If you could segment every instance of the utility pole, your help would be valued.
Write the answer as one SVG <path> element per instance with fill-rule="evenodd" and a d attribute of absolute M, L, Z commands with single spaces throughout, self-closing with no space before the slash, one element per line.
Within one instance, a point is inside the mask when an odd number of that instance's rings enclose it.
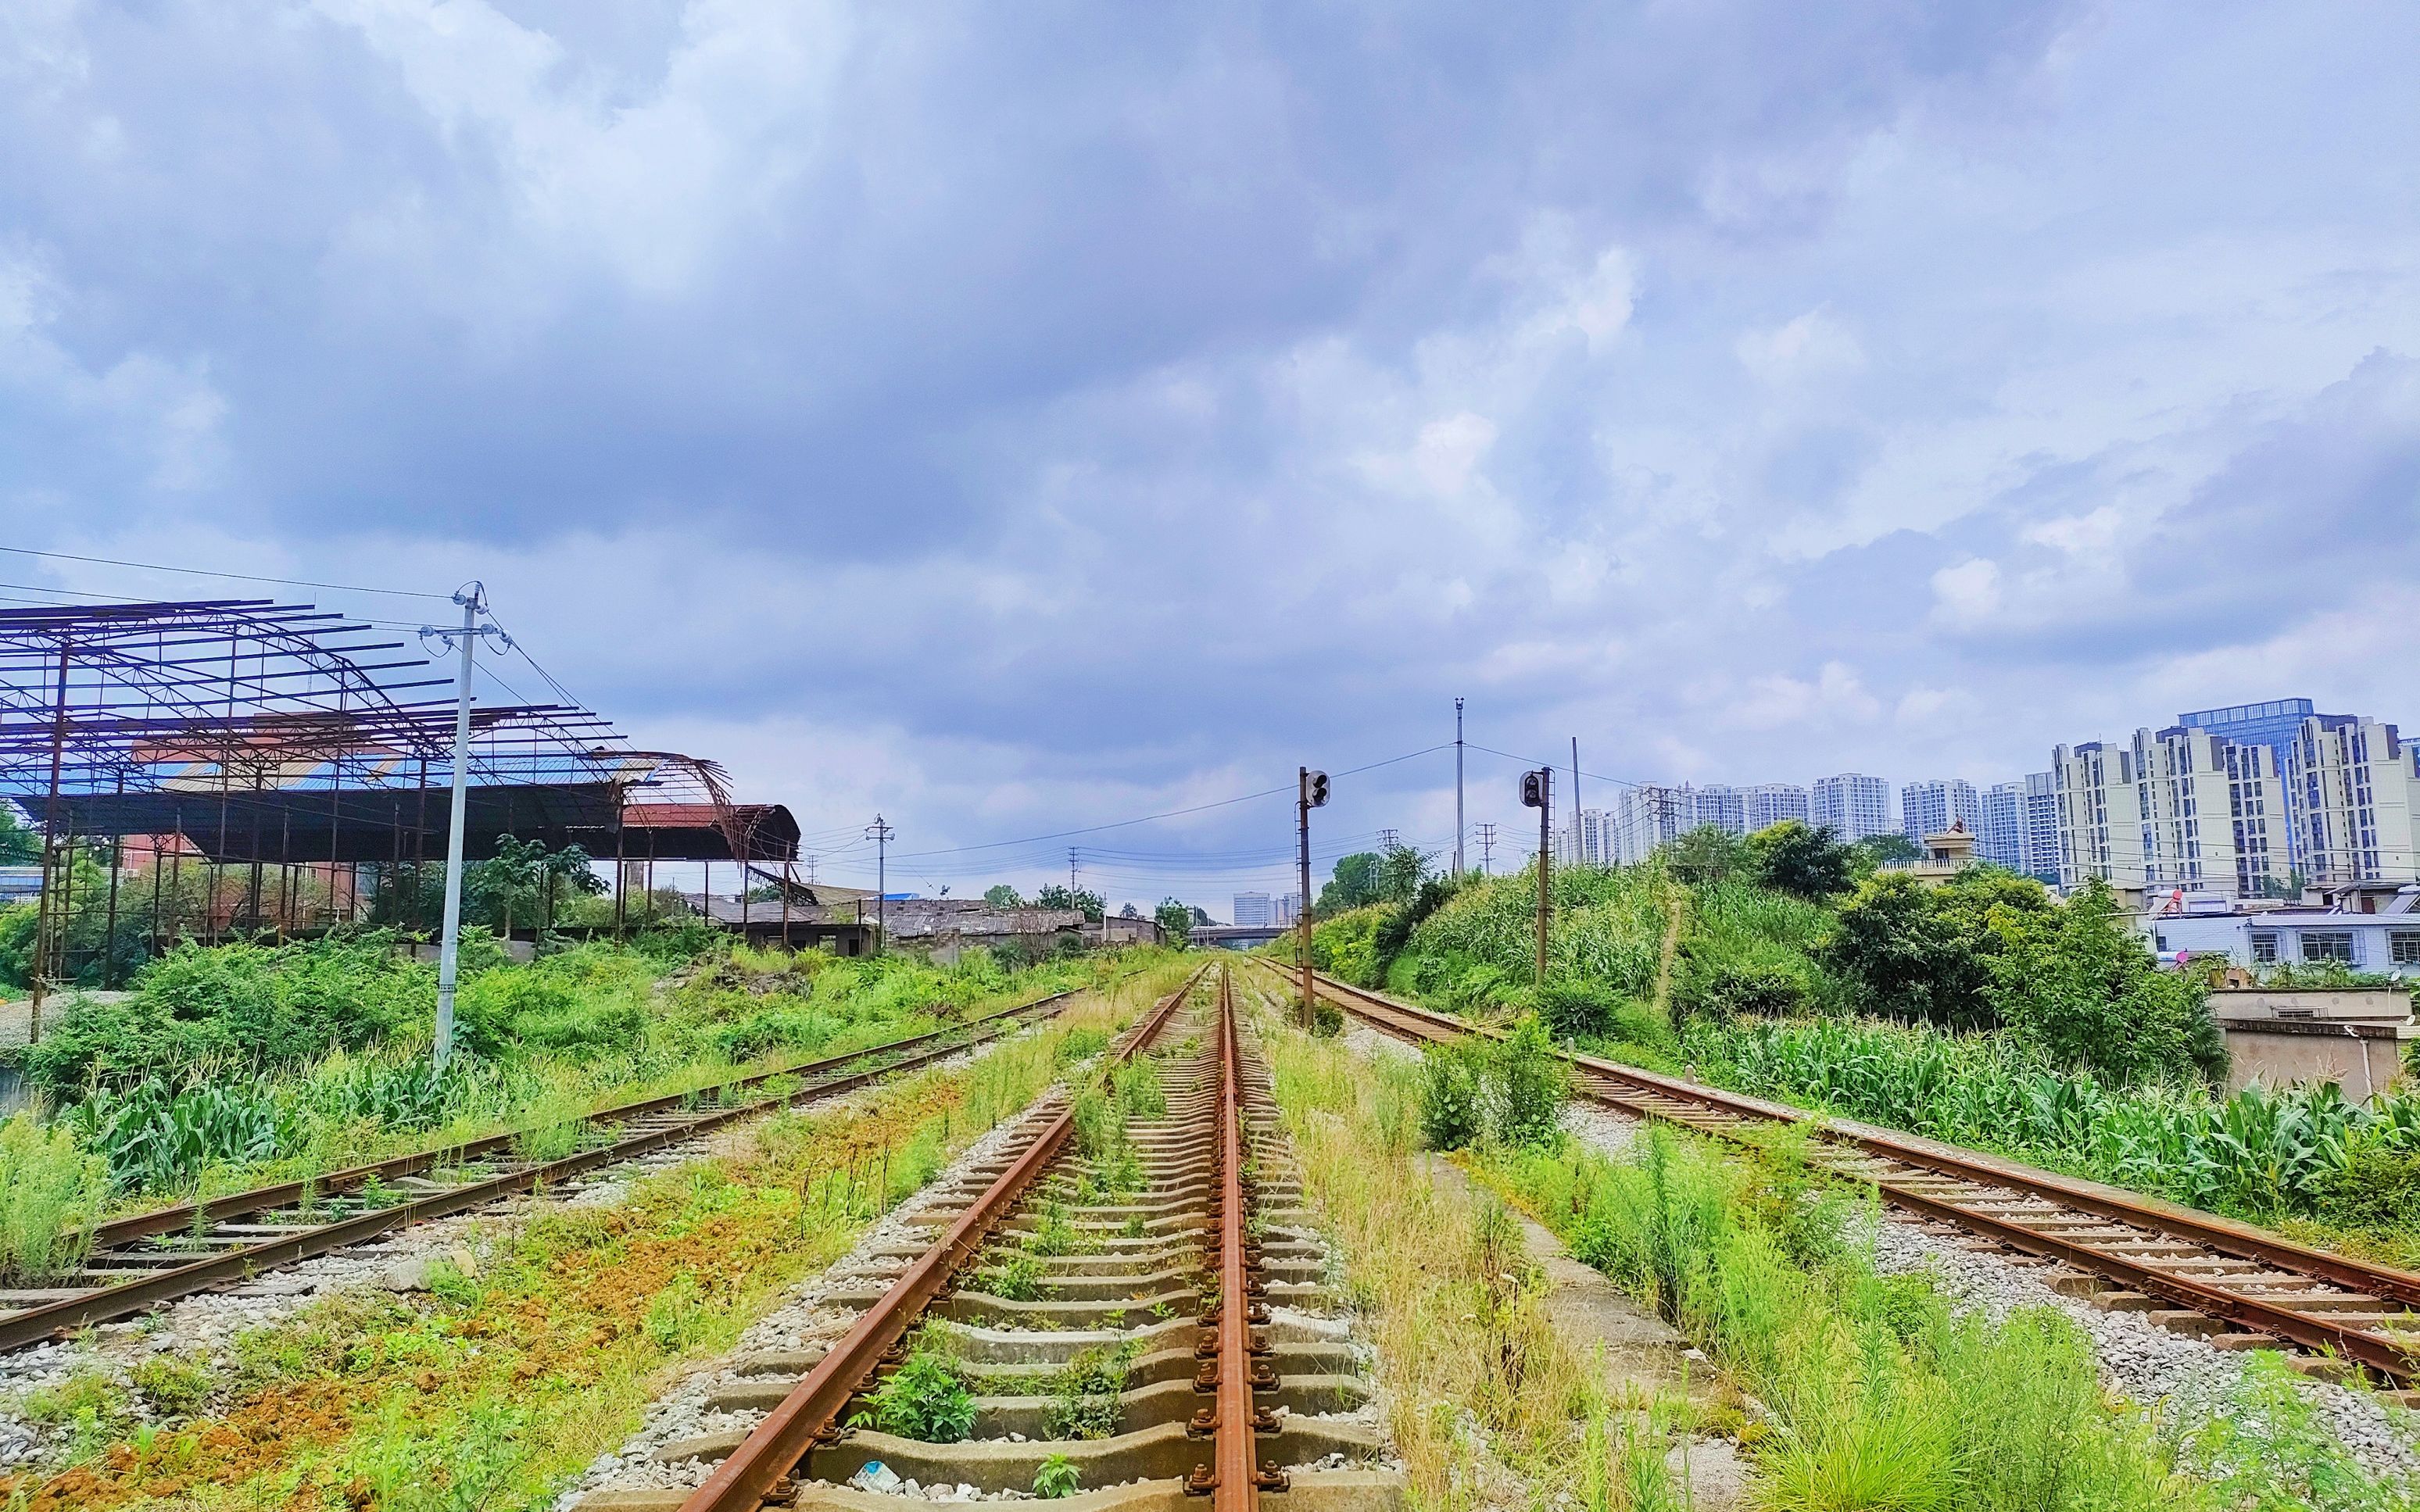
<path fill-rule="evenodd" d="M 421 627 L 422 639 L 454 641 L 458 657 L 448 826 L 448 853 L 441 940 L 440 971 L 433 1061 L 442 1072 L 452 1053 L 463 884 L 469 733 L 475 643 L 484 636 L 495 636 L 501 647 L 510 647 L 511 640 L 493 625 L 480 626 L 476 620 L 488 609 L 483 584 L 474 579 L 452 596 L 463 610 L 460 628 Z"/>
<path fill-rule="evenodd" d="M 1571 831 L 1575 853 L 1571 859 L 1576 862 L 1583 860 L 1582 818 L 1579 786 L 1580 776 L 1577 752 L 1576 736 L 1571 737 L 1572 758 L 1572 796 L 1574 818 Z"/>
<path fill-rule="evenodd" d="M 1553 805 L 1550 788 L 1555 770 L 1549 765 L 1523 774 L 1522 801 L 1525 807 L 1535 807 L 1540 812 L 1540 841 L 1537 858 L 1536 982 L 1541 988 L 1545 980 L 1550 912 L 1551 861 L 1550 829 Z"/>
<path fill-rule="evenodd" d="M 1078 848 L 1070 846 L 1067 851 L 1069 873 L 1069 890 L 1071 897 L 1078 890 Z"/>
<path fill-rule="evenodd" d="M 1329 795 L 1329 779 L 1326 772 L 1315 772 L 1306 766 L 1298 768 L 1298 885 L 1302 895 L 1297 922 L 1305 1031 L 1316 1028 L 1311 942 L 1311 934 L 1310 877 L 1309 815 L 1311 809 L 1326 805 Z"/>
<path fill-rule="evenodd" d="M 887 954 L 887 841 L 895 836 L 895 830 L 885 823 L 881 815 L 877 814 L 876 819 L 864 833 L 877 841 L 877 954 Z"/>
<path fill-rule="evenodd" d="M 1492 850 L 1497 825 L 1491 822 L 1481 822 L 1477 827 L 1482 850 L 1482 875 L 1490 874 L 1492 871 Z"/>
<path fill-rule="evenodd" d="M 1454 701 L 1456 735 L 1455 740 L 1456 764 L 1456 830 L 1452 859 L 1453 873 L 1457 881 L 1464 873 L 1465 868 L 1464 745 L 1464 698 L 1456 697 Z"/>
<path fill-rule="evenodd" d="M 1391 827 L 1383 827 L 1378 833 L 1380 845 L 1382 852 L 1394 850 L 1400 843 L 1400 831 Z"/>

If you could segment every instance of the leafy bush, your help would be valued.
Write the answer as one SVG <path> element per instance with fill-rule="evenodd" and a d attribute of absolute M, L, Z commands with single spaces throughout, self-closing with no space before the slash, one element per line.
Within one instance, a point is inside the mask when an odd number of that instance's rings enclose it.
<path fill-rule="evenodd" d="M 1485 1137 L 1512 1147 L 1551 1144 L 1558 1136 L 1561 1105 L 1567 1088 L 1567 1069 L 1536 1016 L 1526 1016 L 1503 1041 L 1474 1037 L 1423 1050 L 1419 1122 L 1424 1139 L 1432 1149 L 1463 1149 Z"/>
<path fill-rule="evenodd" d="M 973 1395 L 955 1362 L 928 1348 L 919 1348 L 869 1395 L 855 1421 L 872 1423 L 885 1432 L 927 1443 L 944 1443 L 961 1442 L 970 1436 L 977 1414 Z"/>
<path fill-rule="evenodd" d="M 81 1149 L 70 1130 L 45 1126 L 32 1112 L 20 1112 L 0 1125 L 0 1278 L 17 1286 L 37 1285 L 75 1271 L 89 1249 L 91 1229 L 108 1190 L 103 1164 Z"/>
<path fill-rule="evenodd" d="M 1063 1499 L 1074 1495 L 1080 1488 L 1080 1474 L 1078 1469 L 1067 1455 L 1055 1452 L 1045 1457 L 1037 1469 L 1032 1485 L 1033 1493 L 1040 1499 Z"/>
<path fill-rule="evenodd" d="M 356 1049 L 370 1045 L 434 1011 L 434 969 L 403 955 L 390 931 L 365 931 L 282 945 L 180 946 L 145 967 L 127 998 L 114 1003 L 74 998 L 54 1027 L 23 1054 L 28 1077 L 55 1095 L 96 1082 L 121 1082 L 215 1062 L 255 1070 L 298 1065 L 336 1048 Z"/>
<path fill-rule="evenodd" d="M 1474 1039 L 1423 1047 L 1419 1119 L 1422 1137 L 1429 1148 L 1438 1149 L 1464 1149 L 1474 1143 L 1485 1132 L 1481 1103 L 1480 1041 Z"/>
<path fill-rule="evenodd" d="M 1047 1436 L 1055 1439 L 1098 1440 L 1115 1433 L 1123 1415 L 1123 1394 L 1126 1389 L 1130 1367 L 1140 1349 L 1136 1341 L 1130 1339 L 1114 1350 L 1096 1347 L 1079 1350 L 1051 1380 L 1049 1394 L 1052 1399 L 1047 1419 Z"/>
<path fill-rule="evenodd" d="M 1609 992 L 1594 984 L 1567 980 L 1552 981 L 1539 991 L 1535 998 L 1537 1015 L 1558 1040 L 1584 1040 L 1601 1036 L 1611 1028 L 1619 1000 Z"/>

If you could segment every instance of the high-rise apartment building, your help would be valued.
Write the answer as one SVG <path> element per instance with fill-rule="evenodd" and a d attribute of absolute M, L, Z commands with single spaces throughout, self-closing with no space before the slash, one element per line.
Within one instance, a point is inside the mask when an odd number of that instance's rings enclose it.
<path fill-rule="evenodd" d="M 2061 861 L 2060 886 L 2071 889 L 2095 877 L 2118 887 L 2139 887 L 2144 871 L 2143 836 L 2131 748 L 2092 740 L 2071 748 L 2061 744 L 2054 748 L 2052 769 L 2057 799 Z"/>
<path fill-rule="evenodd" d="M 1711 825 L 1735 835 L 1746 833 L 1744 790 L 1726 785 L 1711 784 L 1694 789 L 1684 785 L 1681 791 L 1689 797 L 1689 810 L 1683 829 Z"/>
<path fill-rule="evenodd" d="M 1851 772 L 1816 779 L 1810 792 L 1809 819 L 1815 826 L 1831 828 L 1841 841 L 1850 842 L 1889 831 L 1889 785 L 1882 779 Z"/>
<path fill-rule="evenodd" d="M 1611 866 L 1620 860 L 1614 816 L 1604 810 L 1585 809 L 1580 811 L 1577 830 L 1568 824 L 1556 825 L 1552 832 L 1554 854 L 1559 863 Z"/>
<path fill-rule="evenodd" d="M 1265 927 L 1272 923 L 1272 909 L 1270 896 L 1264 892 L 1254 891 L 1235 894 L 1233 898 L 1233 921 L 1236 926 Z"/>
<path fill-rule="evenodd" d="M 2283 890 L 2289 868 L 2283 789 L 2270 747 L 2258 742 L 2238 743 L 2202 729 L 2180 725 L 2163 731 L 2138 730 L 2126 747 L 2100 741 L 2055 748 L 2053 772 L 2059 832 L 2061 886 L 2073 887 L 2095 876 L 2120 888 L 2180 888 L 2239 896 L 2271 895 Z"/>
<path fill-rule="evenodd" d="M 1920 848 L 1926 836 L 1948 830 L 1953 824 L 1962 824 L 1969 833 L 1982 834 L 1982 805 L 1973 783 L 1961 779 L 1929 779 L 1904 783 L 1900 786 L 1901 832 Z"/>
<path fill-rule="evenodd" d="M 2047 884 L 2056 884 L 2060 880 L 2062 858 L 2061 835 L 2055 774 L 2048 771 L 2027 775 L 2024 779 L 2021 863 L 2016 869 Z"/>
<path fill-rule="evenodd" d="M 1986 863 L 2015 872 L 2024 872 L 2024 811 L 2025 790 L 2023 781 L 2007 781 L 1990 786 L 1980 791 L 1981 820 L 1978 829 L 1977 856 Z"/>
<path fill-rule="evenodd" d="M 2341 719 L 2349 717 L 2319 715 L 2312 699 L 2289 698 L 2182 713 L 2177 720 L 2180 726 L 2207 731 L 2239 744 L 2260 744 L 2270 748 L 2275 769 L 2282 776 L 2290 764 L 2293 745 L 2309 718 Z M 2288 853 L 2296 868 L 2301 870 L 2303 839 L 2307 827 L 2300 819 L 2300 795 L 2289 783 L 2286 795 L 2286 815 L 2288 825 Z"/>
<path fill-rule="evenodd" d="M 1275 927 L 1293 927 L 1300 918 L 1301 900 L 1299 893 L 1288 892 L 1278 897 L 1274 902 L 1270 924 Z"/>
<path fill-rule="evenodd" d="M 2292 795 L 2292 822 L 2298 830 L 2297 861 L 2306 880 L 2322 886 L 2362 881 L 2420 882 L 2420 748 L 2401 741 L 2397 727 L 2362 717 L 2314 715 L 2305 717 L 2289 748 L 2285 779 Z"/>
<path fill-rule="evenodd" d="M 1809 802 L 1807 789 L 1792 784 L 1756 784 L 1741 790 L 1745 829 L 1750 834 L 1787 820 L 1808 821 Z"/>
<path fill-rule="evenodd" d="M 2136 812 L 2143 830 L 2144 887 L 2214 891 L 2241 897 L 2275 895 L 2284 892 L 2289 867 L 2285 796 L 2272 748 L 2262 742 L 2238 742 L 2202 729 L 2180 725 L 2162 731 L 2138 730 L 2132 742 L 2131 764 L 2137 789 Z"/>

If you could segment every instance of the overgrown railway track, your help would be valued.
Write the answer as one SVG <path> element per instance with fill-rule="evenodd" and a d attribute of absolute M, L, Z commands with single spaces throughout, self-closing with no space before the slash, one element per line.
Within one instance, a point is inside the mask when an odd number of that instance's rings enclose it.
<path fill-rule="evenodd" d="M 199 1294 L 236 1287 L 303 1259 L 354 1246 L 411 1225 L 473 1210 L 529 1191 L 558 1188 L 590 1172 L 631 1160 L 774 1108 L 830 1098 L 969 1050 L 1060 1011 L 1075 991 L 1053 995 L 955 1025 L 833 1057 L 779 1067 L 684 1092 L 645 1099 L 593 1112 L 583 1121 L 593 1133 L 582 1148 L 559 1158 L 534 1159 L 517 1152 L 528 1131 L 510 1131 L 289 1181 L 128 1215 L 101 1224 L 79 1273 L 60 1286 L 0 1291 L 0 1351 L 15 1350 Z"/>
<path fill-rule="evenodd" d="M 2151 1321 L 2226 1349 L 2288 1346 L 2306 1373 L 2325 1375 L 2356 1369 L 2403 1387 L 2420 1377 L 2420 1275 L 2304 1246 L 2233 1220 L 1993 1156 L 1572 1053 L 1573 1088 L 1591 1102 L 1734 1141 L 1776 1122 L 1810 1126 L 1817 1132 L 1824 1167 L 1871 1184 L 1893 1205 L 2054 1268 L 2044 1278 L 2053 1288 L 2108 1308 L 2145 1313 Z M 1499 1032 L 1318 976 L 1316 992 L 1357 1019 L 1399 1039 L 1427 1044 Z M 1293 985 L 1297 974 L 1255 957 Z"/>
<path fill-rule="evenodd" d="M 870 1477 L 893 1489 L 908 1482 L 978 1494 L 1092 1491 L 1086 1504 L 1172 1506 L 1194 1495 L 1223 1512 L 1249 1512 L 1261 1495 L 1301 1484 L 1281 1467 L 1375 1456 L 1375 1435 L 1349 1413 L 1368 1397 L 1340 1331 L 1272 1310 L 1322 1296 L 1323 1250 L 1305 1229 L 1264 1070 L 1236 1012 L 1227 970 L 1203 965 L 1110 1047 L 1103 1085 L 1150 1055 L 1164 1108 L 1122 1122 L 1114 1152 L 1083 1129 L 1078 1100 L 1060 1095 L 1039 1104 L 1001 1152 L 940 1193 L 916 1220 L 935 1228 L 830 1350 L 802 1370 L 736 1445 L 678 1446 L 666 1453 L 722 1458 L 690 1493 L 597 1492 L 583 1506 L 747 1512 L 768 1505 L 861 1507 L 899 1504 L 865 1488 Z M 896 1377 L 933 1369 L 936 1357 L 975 1382 L 966 1420 L 953 1432 L 914 1432 L 879 1410 Z M 1312 1470 L 1320 1504 L 1398 1500 L 1391 1472 Z"/>

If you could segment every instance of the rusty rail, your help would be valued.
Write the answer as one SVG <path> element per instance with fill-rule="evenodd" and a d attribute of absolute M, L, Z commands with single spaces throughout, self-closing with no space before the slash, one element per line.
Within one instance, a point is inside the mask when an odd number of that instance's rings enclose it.
<path fill-rule="evenodd" d="M 2311 1248 L 2232 1221 L 1986 1155 L 1903 1135 L 1576 1053 L 1566 1053 L 1583 1094 L 1634 1113 L 1728 1136 L 1730 1130 L 1681 1117 L 1660 1101 L 1741 1122 L 1813 1123 L 1829 1142 L 1927 1174 L 2017 1192 L 2240 1259 L 2260 1262 L 2315 1283 L 2405 1305 L 2420 1303 L 2420 1275 Z M 1907 1178 L 1859 1172 L 1893 1205 L 1985 1236 L 2003 1244 L 2089 1273 L 2177 1306 L 2359 1364 L 2397 1383 L 2420 1378 L 2420 1351 L 2397 1342 L 2413 1335 L 2337 1324 L 2330 1314 L 2193 1279 L 2133 1258 L 2122 1242 L 2104 1247 L 2043 1232 L 1916 1189 Z M 1356 1016 L 1404 1038 L 1441 1044 L 1472 1033 L 1501 1039 L 1502 1034 L 1322 977 L 1318 989 Z"/>
<path fill-rule="evenodd" d="M 1037 1177 L 1057 1157 L 1073 1130 L 1071 1101 L 923 1255 L 917 1258 L 729 1457 L 681 1504 L 681 1512 L 752 1512 L 770 1500 L 787 1498 L 793 1473 L 818 1444 L 837 1438 L 849 1399 L 874 1387 L 880 1367 L 900 1359 L 907 1335 L 931 1303 L 943 1294 L 954 1272 L 975 1257 Z M 1172 993 L 1158 1000 L 1111 1052 L 1111 1064 L 1124 1064 L 1150 1044 L 1208 969 L 1206 962 Z"/>
<path fill-rule="evenodd" d="M 1256 1465 L 1256 1435 L 1279 1430 L 1273 1415 L 1254 1404 L 1255 1389 L 1275 1389 L 1277 1382 L 1264 1338 L 1253 1336 L 1250 1326 L 1269 1320 L 1246 1226 L 1249 1196 L 1246 1176 L 1241 1053 L 1230 973 L 1222 969 L 1219 991 L 1219 1099 L 1215 1203 L 1210 1215 L 1216 1237 L 1218 1292 L 1216 1310 L 1202 1319 L 1203 1335 L 1196 1350 L 1206 1354 L 1195 1388 L 1214 1396 L 1214 1405 L 1196 1413 L 1187 1432 L 1213 1439 L 1213 1459 L 1197 1466 L 1186 1486 L 1187 1495 L 1213 1495 L 1214 1512 L 1257 1512 L 1260 1490 L 1281 1491 L 1289 1487 L 1286 1473 L 1273 1464 Z"/>

